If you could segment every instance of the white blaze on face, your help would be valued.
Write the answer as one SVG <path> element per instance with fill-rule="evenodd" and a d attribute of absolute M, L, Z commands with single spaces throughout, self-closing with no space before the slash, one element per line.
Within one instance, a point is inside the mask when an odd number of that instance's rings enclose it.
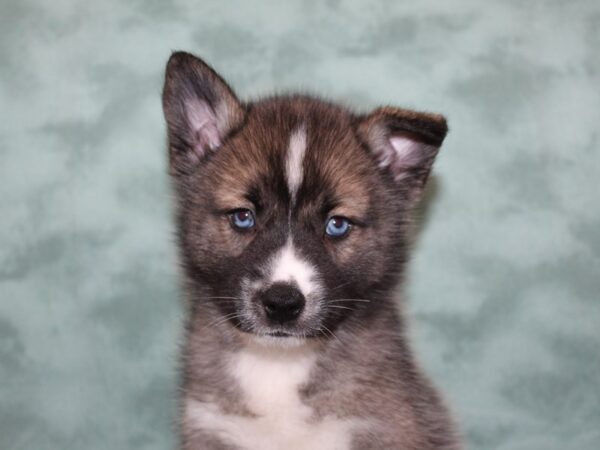
<path fill-rule="evenodd" d="M 301 184 L 303 177 L 303 163 L 306 150 L 307 140 L 307 134 L 305 126 L 301 126 L 291 133 L 286 159 L 286 179 L 291 196 L 294 198 Z"/>
<path fill-rule="evenodd" d="M 307 261 L 299 257 L 294 248 L 291 237 L 287 242 L 272 259 L 270 263 L 270 282 L 295 282 L 298 286 L 305 298 L 318 291 L 317 272 L 314 266 Z"/>

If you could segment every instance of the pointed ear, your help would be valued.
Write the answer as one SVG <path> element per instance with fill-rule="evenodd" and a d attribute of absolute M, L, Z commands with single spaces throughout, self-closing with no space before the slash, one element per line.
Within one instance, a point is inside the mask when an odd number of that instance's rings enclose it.
<path fill-rule="evenodd" d="M 243 122 L 245 113 L 234 92 L 214 70 L 200 59 L 188 53 L 182 52 L 174 52 L 167 63 L 162 100 L 164 115 L 167 123 L 171 166 L 177 172 L 190 170 L 210 152 L 218 148 L 222 143 L 227 134 Z"/>
<path fill-rule="evenodd" d="M 412 206 L 420 199 L 435 158 L 448 130 L 445 118 L 441 115 L 417 112 L 398 108 L 385 107 L 377 109 L 367 116 L 359 118 L 358 133 L 367 144 L 375 156 L 380 166 L 389 168 L 395 180 L 406 192 L 407 198 Z"/>

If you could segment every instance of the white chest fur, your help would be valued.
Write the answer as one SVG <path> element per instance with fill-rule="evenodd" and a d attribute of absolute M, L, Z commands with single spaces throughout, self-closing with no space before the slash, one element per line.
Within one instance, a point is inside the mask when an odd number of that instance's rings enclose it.
<path fill-rule="evenodd" d="M 327 416 L 319 420 L 313 419 L 311 408 L 301 402 L 298 389 L 307 381 L 315 360 L 315 353 L 309 348 L 299 348 L 285 349 L 253 345 L 235 354 L 230 361 L 231 374 L 239 384 L 248 408 L 256 417 L 240 416 L 222 413 L 216 405 L 196 402 L 192 400 L 188 401 L 186 410 L 187 420 L 217 435 L 224 441 L 248 450 L 345 450 L 350 448 L 353 427 L 357 421 Z"/>

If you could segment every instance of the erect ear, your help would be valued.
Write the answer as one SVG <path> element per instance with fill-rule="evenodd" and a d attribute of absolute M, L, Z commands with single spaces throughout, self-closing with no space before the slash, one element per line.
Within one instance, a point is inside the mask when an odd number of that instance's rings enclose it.
<path fill-rule="evenodd" d="M 244 110 L 233 91 L 221 77 L 208 65 L 191 54 L 183 52 L 174 52 L 167 63 L 162 100 L 164 115 L 167 123 L 171 166 L 176 172 L 190 170 L 210 152 L 218 148 L 228 133 L 241 124 L 244 118 Z"/>
<path fill-rule="evenodd" d="M 441 115 L 417 112 L 399 108 L 386 107 L 377 109 L 367 116 L 360 118 L 358 126 L 359 133 L 376 157 L 380 167 L 388 167 L 395 180 L 403 189 L 411 205 L 420 199 L 434 160 L 448 130 L 445 118 Z"/>

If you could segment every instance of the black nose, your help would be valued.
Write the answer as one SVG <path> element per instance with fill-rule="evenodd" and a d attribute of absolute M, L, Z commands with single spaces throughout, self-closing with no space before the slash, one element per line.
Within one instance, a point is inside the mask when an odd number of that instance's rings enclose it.
<path fill-rule="evenodd" d="M 280 323 L 290 322 L 298 317 L 304 308 L 305 300 L 304 296 L 297 288 L 292 285 L 284 283 L 275 283 L 262 293 L 261 299 L 267 318 L 273 322 Z"/>

